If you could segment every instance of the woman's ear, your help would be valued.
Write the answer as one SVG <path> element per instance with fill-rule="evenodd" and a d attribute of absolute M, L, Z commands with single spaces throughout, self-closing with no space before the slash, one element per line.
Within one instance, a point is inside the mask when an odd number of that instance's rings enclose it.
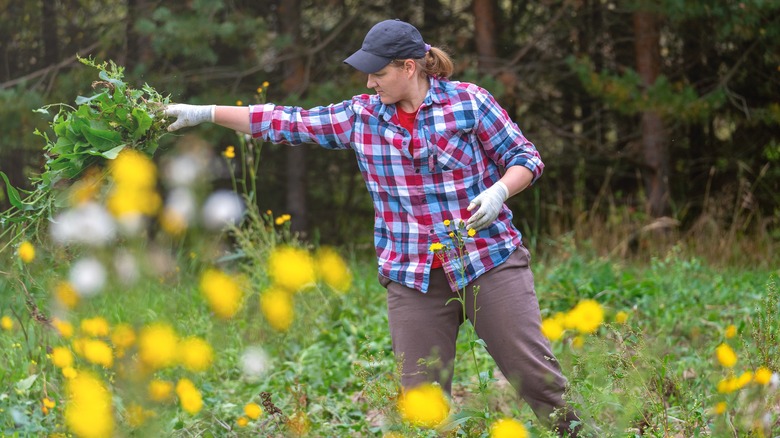
<path fill-rule="evenodd" d="M 417 65 L 415 61 L 411 59 L 406 59 L 404 62 L 403 68 L 408 77 L 411 77 L 416 73 Z"/>

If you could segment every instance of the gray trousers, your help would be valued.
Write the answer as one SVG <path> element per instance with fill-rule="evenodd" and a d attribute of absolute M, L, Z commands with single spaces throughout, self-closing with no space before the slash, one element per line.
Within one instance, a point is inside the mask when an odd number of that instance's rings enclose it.
<path fill-rule="evenodd" d="M 541 333 L 541 315 L 534 287 L 533 275 L 529 266 L 530 256 L 526 248 L 520 245 L 507 261 L 479 277 L 465 289 L 466 317 L 474 324 L 474 286 L 480 287 L 477 294 L 476 334 L 485 342 L 488 351 L 501 371 L 542 422 L 550 426 L 568 426 L 568 421 L 578 419 L 572 412 L 553 425 L 548 415 L 554 410 L 566 406 L 562 396 L 567 383 L 551 350 L 549 342 Z M 397 359 L 402 361 L 402 387 L 409 388 L 427 382 L 437 381 L 446 392 L 450 393 L 456 349 L 456 340 L 460 325 L 464 322 L 461 304 L 456 301 L 445 304 L 457 294 L 449 288 L 446 276 L 442 269 L 433 269 L 429 289 L 425 294 L 380 276 L 380 281 L 387 289 L 388 315 L 394 353 Z"/>

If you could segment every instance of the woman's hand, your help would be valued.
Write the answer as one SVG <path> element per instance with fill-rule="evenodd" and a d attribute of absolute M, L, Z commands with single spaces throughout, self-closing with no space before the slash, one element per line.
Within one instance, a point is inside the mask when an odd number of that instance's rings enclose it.
<path fill-rule="evenodd" d="M 181 128 L 194 126 L 206 122 L 214 122 L 215 105 L 199 105 L 177 104 L 166 105 L 163 114 L 167 117 L 176 117 L 176 120 L 167 127 L 168 131 L 174 131 Z"/>
<path fill-rule="evenodd" d="M 468 229 L 479 230 L 491 224 L 497 217 L 509 193 L 507 186 L 503 182 L 499 181 L 498 182 L 478 195 L 471 202 L 467 209 L 471 212 L 474 208 L 479 207 L 477 211 L 467 220 L 466 225 Z"/>

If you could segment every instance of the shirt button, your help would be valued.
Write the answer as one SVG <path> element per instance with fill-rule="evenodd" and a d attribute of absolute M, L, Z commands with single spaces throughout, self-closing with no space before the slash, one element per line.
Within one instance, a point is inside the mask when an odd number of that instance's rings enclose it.
<path fill-rule="evenodd" d="M 430 229 L 429 232 L 430 234 L 434 234 L 434 230 L 432 229 Z"/>
<path fill-rule="evenodd" d="M 420 169 L 418 168 L 417 168 L 414 170 L 416 171 L 414 172 L 419 174 L 420 173 Z"/>

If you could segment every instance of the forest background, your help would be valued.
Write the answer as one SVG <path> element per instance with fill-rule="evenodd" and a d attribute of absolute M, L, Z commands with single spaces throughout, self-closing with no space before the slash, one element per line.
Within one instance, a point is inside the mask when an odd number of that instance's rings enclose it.
<path fill-rule="evenodd" d="M 139 88 L 145 82 L 178 103 L 255 104 L 262 83 L 269 83 L 262 96 L 269 102 L 313 106 L 337 102 L 366 91 L 365 77 L 341 62 L 360 45 L 365 32 L 378 20 L 395 17 L 417 24 L 428 43 L 448 49 L 457 64 L 454 79 L 477 82 L 493 93 L 539 150 L 546 164 L 545 176 L 527 192 L 508 201 L 529 247 L 543 254 L 553 239 L 570 234 L 575 242 L 589 242 L 598 252 L 622 256 L 683 241 L 684 247 L 722 261 L 771 264 L 780 233 L 780 4 L 767 1 L 656 0 L 652 1 L 567 0 L 563 1 L 437 0 L 356 1 L 352 0 L 200 1 L 0 0 L 0 168 L 18 188 L 29 188 L 28 176 L 42 171 L 44 141 L 33 132 L 47 129 L 49 120 L 32 110 L 53 103 L 72 103 L 77 96 L 89 94 L 95 71 L 77 62 L 76 55 L 126 66 L 126 81 Z M 313 146 L 268 146 L 262 150 L 257 199 L 261 209 L 292 215 L 292 229 L 318 242 L 370 249 L 373 210 L 352 154 L 329 152 Z M 192 130 L 220 151 L 237 141 L 234 133 L 210 125 Z M 174 135 L 163 138 L 163 148 L 177 141 Z M 10 206 L 2 190 L 0 208 Z"/>

